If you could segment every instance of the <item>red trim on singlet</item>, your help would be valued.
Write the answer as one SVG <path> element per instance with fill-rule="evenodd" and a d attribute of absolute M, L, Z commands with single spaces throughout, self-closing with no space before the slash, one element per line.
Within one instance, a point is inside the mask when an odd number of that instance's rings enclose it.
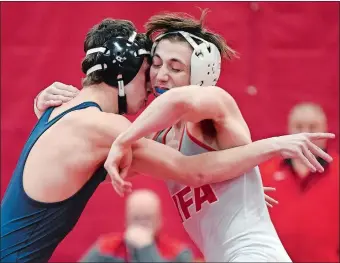
<path fill-rule="evenodd" d="M 184 128 L 185 129 L 183 129 L 179 143 L 178 150 L 179 152 L 181 149 L 182 143 L 184 135 L 185 130 L 186 128 L 186 124 Z"/>
<path fill-rule="evenodd" d="M 169 127 L 171 128 L 167 128 L 169 129 L 165 131 L 163 136 L 162 138 L 162 142 L 165 146 L 166 142 L 166 137 L 169 132 L 170 131 L 172 127 Z"/>
<path fill-rule="evenodd" d="M 158 131 L 160 132 L 156 132 L 152 139 L 152 140 L 156 140 L 158 137 L 162 132 L 163 131 Z"/>
<path fill-rule="evenodd" d="M 215 149 L 208 145 L 207 145 L 204 143 L 200 141 L 191 134 L 190 133 L 187 127 L 187 125 L 185 128 L 188 136 L 191 140 L 191 141 L 195 143 L 199 146 L 209 151 L 216 151 Z"/>

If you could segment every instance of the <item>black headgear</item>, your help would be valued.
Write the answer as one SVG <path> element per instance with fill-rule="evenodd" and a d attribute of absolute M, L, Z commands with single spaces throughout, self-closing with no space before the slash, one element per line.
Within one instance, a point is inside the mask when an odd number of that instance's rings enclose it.
<path fill-rule="evenodd" d="M 87 70 L 86 75 L 88 75 L 95 71 L 99 70 L 103 70 L 103 79 L 106 84 L 114 87 L 118 87 L 118 100 L 119 114 L 123 114 L 127 112 L 126 95 L 123 87 L 133 80 L 139 71 L 143 63 L 145 55 L 149 55 L 150 53 L 138 45 L 135 41 L 137 33 L 133 31 L 133 34 L 127 39 L 121 36 L 114 37 L 105 42 L 102 47 L 90 49 L 86 52 L 86 56 L 95 53 L 99 53 L 97 59 L 97 64 Z"/>

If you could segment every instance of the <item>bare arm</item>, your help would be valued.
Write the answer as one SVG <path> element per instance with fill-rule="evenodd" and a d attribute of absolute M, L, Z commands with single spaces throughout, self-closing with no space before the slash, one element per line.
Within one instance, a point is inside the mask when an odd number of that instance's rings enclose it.
<path fill-rule="evenodd" d="M 186 87 L 176 88 L 169 91 L 154 100 L 147 108 L 133 123 L 128 130 L 121 135 L 119 139 L 121 143 L 128 144 L 149 134 L 167 128 L 180 121 L 184 121 L 196 123 L 206 119 L 212 119 L 217 127 L 222 127 L 232 123 L 232 126 L 237 127 L 238 130 L 246 130 L 248 139 L 244 139 L 245 143 L 250 143 L 250 136 L 249 131 L 233 98 L 226 92 L 222 89 L 217 87 L 208 87 L 188 86 Z"/>
<path fill-rule="evenodd" d="M 279 146 L 274 143 L 270 138 L 249 144 L 230 149 L 199 154 L 191 156 L 185 156 L 178 151 L 167 146 L 147 139 L 142 139 L 132 145 L 133 157 L 131 169 L 135 171 L 153 176 L 160 179 L 170 179 L 189 186 L 196 187 L 211 183 L 217 183 L 234 178 L 246 172 L 261 163 L 271 158 L 280 154 Z"/>
<path fill-rule="evenodd" d="M 178 151 L 168 146 L 159 143 L 150 139 L 143 138 L 132 143 L 132 150 L 133 158 L 132 160 L 131 169 L 135 172 L 152 176 L 156 178 L 174 180 L 182 184 L 192 185 L 195 180 L 196 176 L 195 174 L 196 170 L 190 170 L 190 162 L 187 163 L 188 158 Z M 97 146 L 103 148 L 104 156 L 106 157 L 114 140 L 123 132 L 126 131 L 131 124 L 131 122 L 124 117 L 119 115 L 105 113 L 100 113 L 93 117 L 96 121 L 97 129 L 96 133 L 100 134 L 100 139 Z M 186 167 L 180 167 L 186 163 Z"/>
<path fill-rule="evenodd" d="M 134 171 L 152 176 L 161 179 L 168 179 L 176 181 L 180 183 L 195 187 L 210 183 L 214 183 L 224 181 L 233 178 L 246 172 L 261 163 L 285 151 L 288 156 L 293 157 L 297 152 L 296 143 L 299 144 L 307 140 L 297 135 L 289 135 L 280 137 L 270 138 L 230 149 L 212 152 L 207 152 L 202 154 L 191 156 L 186 156 L 171 147 L 161 144 L 152 140 L 143 138 L 132 143 L 132 147 L 133 157 L 131 167 Z M 103 133 L 106 140 L 105 145 L 107 153 L 113 141 L 112 137 L 116 138 L 123 132 L 129 128 L 131 124 L 126 118 L 117 115 L 100 113 L 103 116 L 100 122 L 96 116 L 97 123 L 104 128 Z"/>

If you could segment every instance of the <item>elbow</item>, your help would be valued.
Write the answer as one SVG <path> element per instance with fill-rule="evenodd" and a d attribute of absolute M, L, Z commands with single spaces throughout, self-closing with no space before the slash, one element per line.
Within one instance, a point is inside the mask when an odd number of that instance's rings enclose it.
<path fill-rule="evenodd" d="M 205 172 L 205 168 L 203 170 L 201 165 L 197 165 L 197 162 L 192 162 L 191 157 L 192 156 L 184 156 L 186 157 L 180 156 L 182 157 L 177 160 L 178 161 L 176 166 L 177 168 L 177 173 L 180 173 L 181 183 L 194 188 L 200 187 L 209 183 L 211 178 L 210 173 Z"/>
<path fill-rule="evenodd" d="M 179 168 L 181 175 L 182 180 L 185 185 L 195 188 L 200 187 L 208 183 L 209 183 L 209 177 L 199 166 L 193 167 L 189 165 L 187 161 L 186 164 L 179 166 Z"/>
<path fill-rule="evenodd" d="M 196 188 L 200 187 L 208 183 L 207 177 L 206 177 L 204 173 L 200 172 L 198 172 L 194 174 L 191 174 L 191 178 L 192 184 L 189 186 Z"/>

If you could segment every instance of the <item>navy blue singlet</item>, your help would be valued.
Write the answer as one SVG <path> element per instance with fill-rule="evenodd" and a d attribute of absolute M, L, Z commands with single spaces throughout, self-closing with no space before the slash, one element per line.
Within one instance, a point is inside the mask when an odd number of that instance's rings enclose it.
<path fill-rule="evenodd" d="M 23 172 L 26 160 L 34 144 L 44 132 L 69 112 L 84 109 L 88 107 L 96 107 L 100 109 L 99 105 L 93 102 L 84 102 L 62 113 L 48 122 L 49 118 L 54 108 L 49 108 L 40 119 L 32 131 L 24 147 L 1 204 L 1 243 L 0 262 L 47 262 L 58 245 L 73 228 L 76 224 L 87 203 L 100 183 L 105 179 L 106 172 L 103 166 L 95 172 L 93 176 L 86 183 L 77 193 L 64 201 L 53 203 L 41 203 L 30 198 L 25 192 L 23 188 Z"/>

